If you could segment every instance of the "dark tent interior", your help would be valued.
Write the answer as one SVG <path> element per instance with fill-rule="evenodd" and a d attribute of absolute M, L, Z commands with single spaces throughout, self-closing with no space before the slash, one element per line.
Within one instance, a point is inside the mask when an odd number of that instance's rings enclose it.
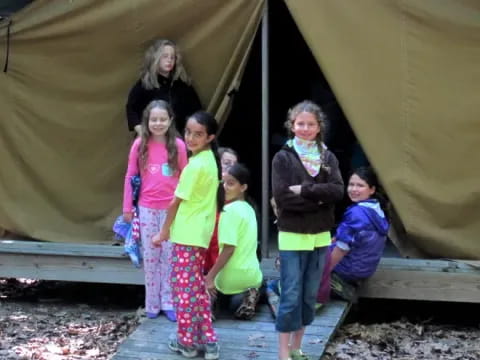
<path fill-rule="evenodd" d="M 269 122 L 270 160 L 286 139 L 285 121 L 288 109 L 302 100 L 309 99 L 320 105 L 326 114 L 328 121 L 325 142 L 338 158 L 344 179 L 353 168 L 368 163 L 342 110 L 334 94 L 284 3 L 285 2 L 270 2 L 269 11 Z M 262 106 L 261 61 L 261 26 L 256 35 L 240 89 L 234 96 L 232 111 L 219 138 L 221 145 L 231 147 L 239 153 L 240 161 L 246 164 L 251 171 L 253 180 L 250 189 L 250 194 L 260 205 L 261 193 L 261 137 L 262 125 L 261 110 Z M 345 206 L 338 206 L 337 213 L 341 213 Z"/>

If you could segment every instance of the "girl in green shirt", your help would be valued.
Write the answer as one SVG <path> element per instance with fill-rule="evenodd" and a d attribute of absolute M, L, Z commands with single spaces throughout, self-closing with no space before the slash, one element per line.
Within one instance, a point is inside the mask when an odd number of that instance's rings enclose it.
<path fill-rule="evenodd" d="M 223 178 L 223 185 L 225 190 L 226 204 L 223 211 L 220 215 L 218 231 L 218 238 L 220 249 L 220 254 L 212 268 L 207 275 L 205 281 L 208 290 L 214 293 L 218 290 L 222 294 L 231 296 L 230 300 L 231 308 L 235 309 L 234 315 L 238 318 L 249 320 L 255 315 L 255 307 L 259 297 L 259 291 L 262 281 L 262 275 L 257 255 L 257 249 L 258 243 L 257 238 L 258 230 L 255 210 L 245 199 L 250 174 L 246 167 L 237 163 L 227 170 Z"/>
<path fill-rule="evenodd" d="M 222 209 L 224 202 L 224 194 L 223 187 L 219 185 L 221 177 L 221 168 L 215 138 L 218 129 L 216 120 L 208 112 L 200 111 L 193 114 L 187 121 L 185 132 L 185 141 L 188 149 L 192 154 L 180 177 L 174 199 L 168 209 L 166 219 L 160 233 L 155 236 L 153 243 L 159 244 L 169 238 L 174 245 L 172 260 L 171 284 L 177 318 L 177 336 L 169 342 L 168 346 L 172 351 L 177 352 L 188 358 L 195 357 L 198 351 L 196 345 L 205 345 L 205 359 L 214 360 L 219 358 L 219 348 L 216 334 L 212 326 L 210 297 L 206 290 L 203 271 L 206 253 L 214 228 L 216 212 Z"/>

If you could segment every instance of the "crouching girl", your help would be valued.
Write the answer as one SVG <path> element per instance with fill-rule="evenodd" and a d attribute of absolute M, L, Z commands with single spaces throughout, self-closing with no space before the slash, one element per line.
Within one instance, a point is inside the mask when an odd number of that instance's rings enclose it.
<path fill-rule="evenodd" d="M 234 317 L 247 320 L 252 318 L 255 313 L 255 309 L 259 296 L 259 291 L 262 281 L 262 275 L 257 255 L 257 224 L 255 211 L 245 199 L 249 180 L 249 171 L 245 166 L 237 163 L 228 169 L 223 179 L 226 199 L 224 210 L 220 215 L 218 233 L 218 238 L 220 249 L 220 254 L 212 268 L 206 276 L 206 287 L 213 294 L 217 290 L 222 294 L 230 296 L 230 307 L 234 312 Z"/>

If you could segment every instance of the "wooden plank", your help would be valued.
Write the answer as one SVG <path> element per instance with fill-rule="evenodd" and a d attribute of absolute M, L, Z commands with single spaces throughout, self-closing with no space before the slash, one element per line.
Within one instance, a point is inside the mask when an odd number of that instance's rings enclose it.
<path fill-rule="evenodd" d="M 370 298 L 401 299 L 441 301 L 466 302 L 476 303 L 480 302 L 480 269 L 470 263 L 466 263 L 460 260 L 435 260 L 392 258 L 382 258 L 376 273 L 364 283 L 359 292 L 359 296 Z"/>
<path fill-rule="evenodd" d="M 452 273 L 472 273 L 480 275 L 480 262 L 476 261 L 450 260 L 437 260 L 417 259 L 395 258 L 382 258 L 378 267 L 379 270 L 385 269 L 388 270 L 411 271 L 443 272 Z"/>
<path fill-rule="evenodd" d="M 135 284 L 142 285 L 144 281 L 143 271 L 134 267 L 128 258 L 108 258 L 77 256 L 79 257 L 67 256 L 0 253 L 0 277 L 27 278 L 49 280 L 107 283 L 130 284 Z"/>
<path fill-rule="evenodd" d="M 222 359 L 246 359 L 251 358 L 255 359 L 276 360 L 278 356 L 278 335 L 275 330 L 274 321 L 265 310 L 268 306 L 262 305 L 259 312 L 252 321 L 242 321 L 229 318 L 222 318 L 213 323 L 218 334 Z M 175 336 L 176 324 L 169 322 L 163 316 L 153 320 L 147 319 L 120 345 L 118 352 L 114 355 L 113 360 L 154 359 L 177 360 L 184 359 L 180 355 L 172 353 L 167 347 L 168 337 Z M 332 301 L 315 319 L 314 324 L 308 327 L 304 339 L 303 349 L 315 358 L 319 358 L 323 353 L 327 343 L 332 336 L 335 330 L 348 311 L 349 304 L 341 301 Z"/>
<path fill-rule="evenodd" d="M 476 303 L 480 302 L 480 278 L 479 274 L 463 273 L 439 272 L 400 270 L 392 270 L 380 268 L 362 287 L 359 293 L 361 297 L 395 299 L 425 300 L 463 302 L 471 302 Z"/>
<path fill-rule="evenodd" d="M 185 360 L 185 357 L 172 353 L 165 345 L 165 348 L 159 351 L 154 352 L 141 349 L 129 350 L 125 350 L 124 353 L 114 356 L 112 360 Z M 240 352 L 234 349 L 220 347 L 220 359 L 231 360 L 246 360 L 250 359 L 261 360 L 277 360 L 278 357 L 277 353 L 267 352 L 261 350 L 255 349 Z M 203 358 L 203 354 L 199 354 L 195 359 Z"/>
<path fill-rule="evenodd" d="M 45 255 L 72 256 L 77 257 L 77 256 L 100 257 L 104 258 L 108 257 L 115 258 L 125 258 L 126 256 L 123 250 L 123 246 L 119 246 L 96 244 L 55 243 L 51 242 L 29 241 L 25 241 L 2 239 L 0 242 L 0 253 L 28 254 Z"/>

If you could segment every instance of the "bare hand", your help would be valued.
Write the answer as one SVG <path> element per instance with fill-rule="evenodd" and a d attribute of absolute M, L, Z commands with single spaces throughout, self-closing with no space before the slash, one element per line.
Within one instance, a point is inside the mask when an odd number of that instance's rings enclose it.
<path fill-rule="evenodd" d="M 293 186 L 289 186 L 289 190 L 293 192 L 294 194 L 299 195 L 300 195 L 301 191 L 301 185 L 291 185 Z"/>
<path fill-rule="evenodd" d="M 160 232 L 153 236 L 152 240 L 152 244 L 156 247 L 160 247 L 162 242 L 166 241 L 168 240 L 170 235 L 169 232 L 169 231 L 162 229 Z"/>
<path fill-rule="evenodd" d="M 212 298 L 216 298 L 217 292 L 217 290 L 214 283 L 214 279 L 211 277 L 207 275 L 205 278 L 205 286 L 207 291 L 210 295 Z"/>
<path fill-rule="evenodd" d="M 132 221 L 133 217 L 133 212 L 124 212 L 123 215 L 123 220 L 128 223 L 130 223 Z"/>

